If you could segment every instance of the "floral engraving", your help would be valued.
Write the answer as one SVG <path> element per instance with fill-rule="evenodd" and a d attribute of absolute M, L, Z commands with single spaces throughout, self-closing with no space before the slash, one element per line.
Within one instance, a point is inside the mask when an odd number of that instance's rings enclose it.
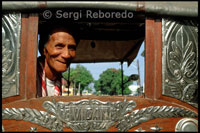
<path fill-rule="evenodd" d="M 198 39 L 197 31 L 196 29 L 197 25 L 191 21 L 186 21 L 182 22 L 164 19 L 163 22 L 163 77 L 163 95 L 171 96 L 188 103 L 196 107 L 198 106 L 197 102 L 198 92 L 197 90 L 198 86 L 198 43 L 197 37 Z"/>
<path fill-rule="evenodd" d="M 118 131 L 127 131 L 133 127 L 138 125 L 143 122 L 151 120 L 156 118 L 179 117 L 197 117 L 197 114 L 188 110 L 182 108 L 170 106 L 152 106 L 136 110 L 132 110 L 136 107 L 135 101 L 104 102 L 94 99 L 90 100 L 84 100 L 73 102 L 56 102 L 44 101 L 43 106 L 48 112 L 43 111 L 39 111 L 35 109 L 25 108 L 8 108 L 2 109 L 2 120 L 20 120 L 29 121 L 51 130 L 54 131 L 63 131 L 64 128 L 69 128 L 74 129 L 72 130 L 76 132 L 97 131 L 107 131 L 111 126 L 115 125 L 118 129 Z"/>
<path fill-rule="evenodd" d="M 87 131 L 105 131 L 116 122 L 123 118 L 124 115 L 132 111 L 132 109 L 136 107 L 136 103 L 134 101 L 130 101 L 126 102 L 127 101 L 109 102 L 104 102 L 97 100 L 94 99 L 90 100 L 85 99 L 80 101 L 74 102 L 54 102 L 46 101 L 43 103 L 43 107 L 48 111 L 46 112 L 42 111 L 38 111 L 35 109 L 26 108 L 22 108 L 16 109 L 17 108 L 7 109 L 9 108 L 3 109 L 2 116 L 3 119 L 9 119 L 30 121 L 34 123 L 38 124 L 49 129 L 53 131 L 63 131 L 63 128 L 70 128 L 77 132 L 82 131 L 80 132 Z"/>
<path fill-rule="evenodd" d="M 19 57 L 20 45 L 20 41 L 21 21 L 21 15 L 19 14 L 4 14 L 6 15 L 2 15 L 2 96 L 3 98 L 11 96 L 17 95 L 19 91 Z"/>
<path fill-rule="evenodd" d="M 119 121 L 117 125 L 116 126 L 120 132 L 121 130 L 122 132 L 127 131 L 133 127 L 134 127 L 140 124 L 140 123 L 155 119 L 156 118 L 161 118 L 178 117 L 196 117 L 198 116 L 194 113 L 188 110 L 186 110 L 182 108 L 170 106 L 149 106 L 151 107 L 144 108 L 137 110 L 135 110 L 129 114 L 125 115 L 123 119 Z"/>

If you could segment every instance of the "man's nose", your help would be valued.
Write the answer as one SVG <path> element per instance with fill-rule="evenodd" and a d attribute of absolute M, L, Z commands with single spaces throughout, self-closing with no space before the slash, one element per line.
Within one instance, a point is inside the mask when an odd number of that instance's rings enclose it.
<path fill-rule="evenodd" d="M 70 49 L 64 49 L 61 55 L 62 57 L 68 59 L 66 58 L 71 58 L 71 56 L 69 50 Z"/>

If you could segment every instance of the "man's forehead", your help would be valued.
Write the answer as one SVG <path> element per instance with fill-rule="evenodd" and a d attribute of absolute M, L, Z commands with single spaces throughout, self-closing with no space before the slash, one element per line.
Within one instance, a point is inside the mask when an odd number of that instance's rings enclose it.
<path fill-rule="evenodd" d="M 75 40 L 73 36 L 69 33 L 64 31 L 56 31 L 58 32 L 54 32 L 52 35 L 51 33 L 50 40 L 59 42 L 66 41 L 74 41 L 75 43 Z"/>
<path fill-rule="evenodd" d="M 63 32 L 61 31 L 66 32 L 70 32 L 68 33 L 72 32 L 68 29 L 64 27 L 56 27 L 58 28 L 54 28 L 51 30 L 51 34 L 55 33 L 56 32 Z"/>

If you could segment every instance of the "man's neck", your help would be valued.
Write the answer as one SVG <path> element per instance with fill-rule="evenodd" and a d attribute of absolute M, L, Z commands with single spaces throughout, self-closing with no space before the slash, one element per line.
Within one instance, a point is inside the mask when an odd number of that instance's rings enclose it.
<path fill-rule="evenodd" d="M 47 62 L 46 61 L 44 66 L 45 72 L 45 74 L 47 78 L 53 81 L 57 79 L 59 76 L 59 74 L 57 73 L 48 66 Z"/>

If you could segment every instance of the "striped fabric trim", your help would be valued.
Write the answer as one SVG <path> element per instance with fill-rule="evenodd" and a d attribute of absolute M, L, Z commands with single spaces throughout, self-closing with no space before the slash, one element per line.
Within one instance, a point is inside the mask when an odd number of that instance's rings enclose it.
<path fill-rule="evenodd" d="M 46 88 L 46 79 L 45 70 L 41 62 L 40 61 L 40 65 L 43 71 L 41 77 L 42 75 L 42 97 L 48 96 L 47 91 L 48 88 Z M 55 96 L 60 96 L 61 94 L 61 92 L 59 88 L 60 88 L 61 84 L 62 83 L 58 80 L 57 80 L 54 85 L 55 87 L 54 97 Z"/>

